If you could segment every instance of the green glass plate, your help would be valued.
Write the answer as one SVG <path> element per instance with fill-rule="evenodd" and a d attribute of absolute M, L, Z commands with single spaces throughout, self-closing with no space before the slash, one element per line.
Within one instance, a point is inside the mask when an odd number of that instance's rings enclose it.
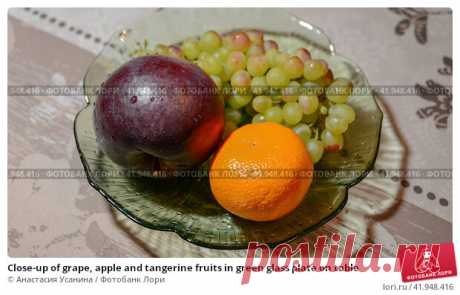
<path fill-rule="evenodd" d="M 132 220 L 148 228 L 175 232 L 184 239 L 198 245 L 219 249 L 245 249 L 250 241 L 264 242 L 272 246 L 290 240 L 314 230 L 336 216 L 346 204 L 348 188 L 356 184 L 372 169 L 378 150 L 381 125 L 383 115 L 372 93 L 351 96 L 349 103 L 356 110 L 357 118 L 350 126 L 345 136 L 345 144 L 342 152 L 326 154 L 315 167 L 315 171 L 335 171 L 335 176 L 315 178 L 306 198 L 296 210 L 282 219 L 271 222 L 253 222 L 241 219 L 229 213 L 217 204 L 212 195 L 207 178 L 190 178 L 162 179 L 130 177 L 118 172 L 124 171 L 98 149 L 93 124 L 93 115 L 95 95 L 94 87 L 98 87 L 114 70 L 129 59 L 128 53 L 146 38 L 153 47 L 156 43 L 175 43 L 210 29 L 222 32 L 253 28 L 264 31 L 268 39 L 276 39 L 283 50 L 292 51 L 302 46 L 308 48 L 314 57 L 327 60 L 335 76 L 351 79 L 356 88 L 368 91 L 370 87 L 364 74 L 356 64 L 336 54 L 333 46 L 321 30 L 279 9 L 165 9 L 142 20 L 128 29 L 121 30 L 112 37 L 110 44 L 105 47 L 89 68 L 84 80 L 87 105 L 76 115 L 74 129 L 77 146 L 89 183 L 113 206 Z M 337 172 L 343 173 L 337 177 Z"/>

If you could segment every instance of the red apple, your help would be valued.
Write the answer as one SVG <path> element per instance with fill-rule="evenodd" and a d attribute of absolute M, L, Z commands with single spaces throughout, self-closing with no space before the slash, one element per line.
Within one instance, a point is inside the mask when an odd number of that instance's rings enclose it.
<path fill-rule="evenodd" d="M 115 162 L 124 167 L 157 169 L 160 161 L 176 167 L 189 167 L 197 165 L 208 158 L 220 142 L 224 124 L 224 106 L 218 95 L 216 86 L 209 76 L 194 64 L 175 58 L 156 55 L 135 58 L 124 64 L 103 83 L 96 101 L 94 113 L 94 123 L 98 143 L 103 152 Z"/>

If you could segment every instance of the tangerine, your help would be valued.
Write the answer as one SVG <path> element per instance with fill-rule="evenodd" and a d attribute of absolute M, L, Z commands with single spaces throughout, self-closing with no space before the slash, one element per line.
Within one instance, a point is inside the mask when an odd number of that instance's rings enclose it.
<path fill-rule="evenodd" d="M 279 219 L 294 210 L 304 198 L 312 182 L 311 172 L 313 168 L 313 163 L 301 138 L 290 129 L 279 124 L 266 122 L 268 123 L 247 124 L 232 132 L 217 152 L 211 164 L 210 171 L 210 184 L 214 197 L 221 206 L 232 213 L 242 218 L 257 221 L 269 221 Z"/>

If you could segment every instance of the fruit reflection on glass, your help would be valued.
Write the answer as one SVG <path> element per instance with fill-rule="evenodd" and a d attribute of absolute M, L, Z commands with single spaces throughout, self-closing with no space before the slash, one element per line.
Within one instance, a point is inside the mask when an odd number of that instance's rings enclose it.
<path fill-rule="evenodd" d="M 97 138 L 102 150 L 115 162 L 123 166 L 150 169 L 194 167 L 211 158 L 210 177 L 211 188 L 216 199 L 225 209 L 240 217 L 257 221 L 275 220 L 294 210 L 304 197 L 311 183 L 311 177 L 298 176 L 267 178 L 263 176 L 218 177 L 215 172 L 225 170 L 241 174 L 241 169 L 250 166 L 260 171 L 285 169 L 294 172 L 313 169 L 313 164 L 321 160 L 325 153 L 341 151 L 344 143 L 343 135 L 356 117 L 354 110 L 346 103 L 354 87 L 349 80 L 335 77 L 325 60 L 315 59 L 306 48 L 299 48 L 292 52 L 283 51 L 275 40 L 265 40 L 263 32 L 252 30 L 246 32 L 240 31 L 221 35 L 213 31 L 206 32 L 198 38 L 188 38 L 179 44 L 171 45 L 158 44 L 151 50 L 147 42 L 129 54 L 134 58 L 112 74 L 102 86 L 102 90 L 115 88 L 122 91 L 113 94 L 104 90 L 98 97 L 94 115 Z M 195 94 L 178 94 L 177 89 L 196 89 Z M 163 86 L 166 90 L 158 94 Z"/>

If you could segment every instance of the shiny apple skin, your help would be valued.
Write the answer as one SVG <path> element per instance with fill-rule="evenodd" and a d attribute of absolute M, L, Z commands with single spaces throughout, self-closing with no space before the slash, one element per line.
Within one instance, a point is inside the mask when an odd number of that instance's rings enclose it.
<path fill-rule="evenodd" d="M 178 167 L 193 167 L 208 159 L 220 143 L 224 124 L 224 105 L 217 92 L 216 86 L 209 76 L 197 66 L 186 61 L 164 56 L 157 55 L 136 58 L 129 61 L 116 70 L 102 85 L 96 101 L 94 113 L 94 125 L 99 146 L 104 153 L 116 163 L 125 167 L 138 168 L 157 169 L 159 161 Z"/>

